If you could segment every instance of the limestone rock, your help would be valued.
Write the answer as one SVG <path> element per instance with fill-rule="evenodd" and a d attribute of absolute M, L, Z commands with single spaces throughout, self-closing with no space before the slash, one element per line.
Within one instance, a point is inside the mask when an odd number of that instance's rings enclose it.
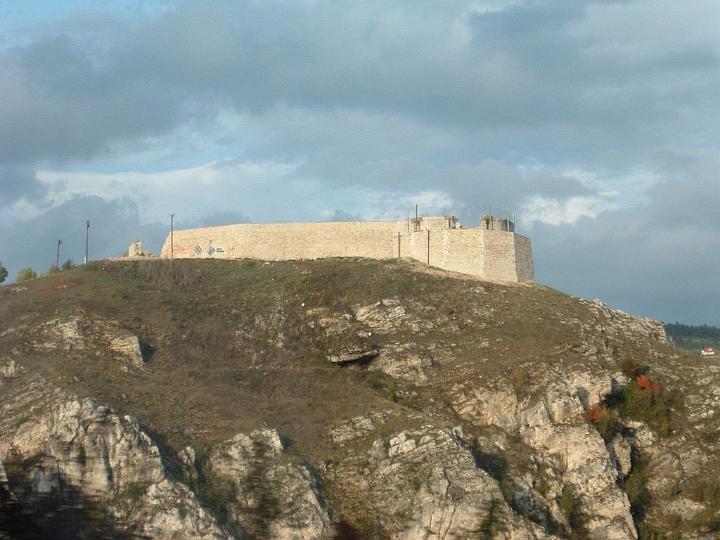
<path fill-rule="evenodd" d="M 334 354 L 330 354 L 328 358 L 332 363 L 339 364 L 368 363 L 379 354 L 379 349 L 375 348 L 356 347 L 354 348 L 350 348 Z"/>
<path fill-rule="evenodd" d="M 15 495 L 10 487 L 2 459 L 0 462 L 0 514 L 4 508 L 7 508 L 8 506 L 17 502 Z"/>
<path fill-rule="evenodd" d="M 124 335 L 113 338 L 110 342 L 110 349 L 122 357 L 127 368 L 144 368 L 144 360 L 140 342 L 137 336 L 131 335 Z"/>
<path fill-rule="evenodd" d="M 329 337 L 342 335 L 348 333 L 351 329 L 353 316 L 349 313 L 335 313 L 324 307 L 318 307 L 306 311 L 306 315 L 311 318 L 309 325 L 312 327 L 318 327 Z"/>
<path fill-rule="evenodd" d="M 21 365 L 19 365 L 13 358 L 1 366 L 0 367 L 0 376 L 7 378 L 13 378 L 18 376 L 24 369 Z"/>
<path fill-rule="evenodd" d="M 343 444 L 349 441 L 367 436 L 367 434 L 374 432 L 377 428 L 370 417 L 359 416 L 344 422 L 337 427 L 329 430 L 329 436 L 335 444 Z"/>
<path fill-rule="evenodd" d="M 632 448 L 625 438 L 618 434 L 613 437 L 610 442 L 607 443 L 608 453 L 622 479 L 630 473 L 632 465 L 631 455 L 632 453 Z"/>
<path fill-rule="evenodd" d="M 62 319 L 53 319 L 40 325 L 38 331 L 39 339 L 35 339 L 32 344 L 35 349 L 41 351 L 61 351 L 73 354 L 88 354 L 88 351 L 94 350 L 102 354 L 106 350 L 122 359 L 121 369 L 125 371 L 142 368 L 144 364 L 142 345 L 138 337 L 123 330 L 116 321 L 111 321 L 96 317 L 90 317 L 82 313 Z"/>
<path fill-rule="evenodd" d="M 79 350 L 85 350 L 86 344 L 81 327 L 81 317 L 77 316 L 73 316 L 66 319 L 53 319 L 41 325 L 38 333 L 41 339 L 34 343 L 36 349 L 43 351 L 64 350 L 62 351 Z"/>
<path fill-rule="evenodd" d="M 369 369 L 382 371 L 394 378 L 418 384 L 426 381 L 428 377 L 426 373 L 433 365 L 432 357 L 426 352 L 423 354 L 414 346 L 410 344 L 397 344 L 397 343 L 383 348 L 376 359 L 370 364 Z"/>
<path fill-rule="evenodd" d="M 322 496 L 319 479 L 308 465 L 286 455 L 284 443 L 277 431 L 270 429 L 260 429 L 247 434 L 242 433 L 213 449 L 208 458 L 209 469 L 217 481 L 228 482 L 233 486 L 234 498 L 227 505 L 229 519 L 236 529 L 237 534 L 259 537 L 297 539 L 320 538 L 327 536 L 331 530 L 331 524 L 326 504 Z"/>
<path fill-rule="evenodd" d="M 406 321 L 408 317 L 405 307 L 396 299 L 384 299 L 376 303 L 366 306 L 362 306 L 355 309 L 355 318 L 376 331 L 387 332 L 398 326 Z"/>
<path fill-rule="evenodd" d="M 111 509 L 114 517 L 135 535 L 161 540 L 174 540 L 180 538 L 203 540 L 218 540 L 232 538 L 230 534 L 218 525 L 216 520 L 200 502 L 192 491 L 183 484 L 166 479 L 149 485 L 138 500 L 123 500 Z"/>
<path fill-rule="evenodd" d="M 9 440 L 0 442 L 0 458 L 7 457 L 11 450 L 23 458 L 44 456 L 43 470 L 51 477 L 57 477 L 91 496 L 110 496 L 131 484 L 161 481 L 165 475 L 164 468 L 158 448 L 133 417 L 126 416 L 122 417 L 91 399 L 70 399 L 55 407 L 50 414 L 21 425 Z"/>
<path fill-rule="evenodd" d="M 25 476 L 11 487 L 26 510 L 47 500 L 57 503 L 67 499 L 66 506 L 76 504 L 78 493 L 88 500 L 97 500 L 104 504 L 112 504 L 109 511 L 119 529 L 155 538 L 188 538 L 211 539 L 228 537 L 191 491 L 184 485 L 173 479 L 166 469 L 159 448 L 132 417 L 122 416 L 90 399 L 67 399 L 35 421 L 22 424 L 10 438 L 0 441 L 0 459 L 10 458 L 22 464 Z"/>
<path fill-rule="evenodd" d="M 547 537 L 538 526 L 514 514 L 505 501 L 497 482 L 478 466 L 471 450 L 458 431 L 427 426 L 419 430 L 399 432 L 386 442 L 380 439 L 375 442 L 369 452 L 367 477 L 368 503 L 380 518 L 384 528 L 393 538 L 463 538 L 487 536 L 497 538 L 543 538 Z"/>
<path fill-rule="evenodd" d="M 188 446 L 178 453 L 178 459 L 182 468 L 184 475 L 192 481 L 196 481 L 198 479 L 197 460 L 197 456 L 195 450 L 191 447 Z"/>
<path fill-rule="evenodd" d="M 608 308 L 610 307 L 601 300 L 597 299 L 587 303 L 590 308 L 596 315 L 600 321 L 600 329 L 606 334 L 612 337 L 619 336 L 624 336 L 636 339 L 641 336 L 663 343 L 669 343 L 667 334 L 662 323 L 649 318 L 633 316 L 620 310 Z"/>
<path fill-rule="evenodd" d="M 593 375 L 556 377 L 552 370 L 548 370 L 541 379 L 539 387 L 544 389 L 540 395 L 518 397 L 514 391 L 499 384 L 493 388 L 475 387 L 470 394 L 458 387 L 454 393 L 453 406 L 460 416 L 479 426 L 492 426 L 517 435 L 534 452 L 537 459 L 561 473 L 556 477 L 560 483 L 571 485 L 580 498 L 582 513 L 587 517 L 589 533 L 607 537 L 633 538 L 637 536 L 627 497 L 617 485 L 617 471 L 607 448 L 596 430 L 584 420 L 582 395 L 586 403 L 595 403 L 612 393 L 613 379 L 610 373 L 599 371 Z M 627 457 L 619 446 L 622 460 Z M 556 519 L 561 520 L 562 516 L 555 510 Z"/>

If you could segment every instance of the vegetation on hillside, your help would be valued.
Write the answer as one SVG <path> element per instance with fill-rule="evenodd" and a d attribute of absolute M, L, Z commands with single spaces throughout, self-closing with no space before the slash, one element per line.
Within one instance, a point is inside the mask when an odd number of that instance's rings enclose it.
<path fill-rule="evenodd" d="M 542 392 L 540 370 L 573 377 L 589 368 L 622 370 L 630 382 L 598 406 L 587 408 L 586 417 L 608 442 L 626 430 L 627 421 L 641 421 L 659 435 L 657 445 L 678 439 L 686 416 L 673 390 L 695 382 L 699 377 L 672 378 L 678 371 L 668 357 L 695 367 L 698 362 L 661 343 L 650 351 L 644 342 L 625 337 L 614 340 L 600 353 L 587 347 L 598 319 L 595 306 L 541 286 L 502 285 L 440 273 L 407 262 L 354 259 L 270 262 L 213 260 L 98 262 L 57 272 L 18 288 L 0 286 L 0 328 L 10 329 L 1 339 L 5 350 L 21 350 L 23 368 L 74 394 L 94 397 L 124 414 L 135 415 L 172 456 L 190 445 L 197 451 L 200 474 L 190 482 L 220 516 L 229 487 L 212 480 L 202 465 L 210 447 L 237 434 L 268 425 L 278 429 L 289 441 L 289 452 L 308 457 L 314 465 L 336 461 L 337 449 L 328 437 L 329 428 L 359 415 L 382 414 L 373 438 L 417 428 L 430 421 L 439 425 L 458 425 L 458 417 L 449 404 L 468 389 L 504 378 L 519 403 L 531 403 Z M 76 319 L 88 334 L 101 334 L 108 324 L 122 332 L 139 336 L 147 363 L 138 370 L 123 371 L 112 354 L 88 341 L 80 351 L 49 352 L 43 347 L 48 321 L 63 322 Z M 645 515 L 654 503 L 648 497 L 647 478 L 655 473 L 633 454 L 633 472 L 623 481 L 638 525 L 648 539 L 654 534 Z M 507 503 L 515 504 L 513 474 L 525 474 L 534 466 L 523 442 L 508 437 L 502 459 L 502 474 L 495 474 Z M 378 350 L 428 362 L 427 375 L 432 384 L 418 383 L 371 369 Z M 552 495 L 566 521 L 581 538 L 587 525 L 582 518 L 588 502 L 569 485 Z M 339 365 L 328 360 L 345 352 L 370 351 L 373 359 Z M 493 531 L 499 518 L 498 509 L 492 505 L 482 530 Z M 464 422 L 465 439 L 480 441 L 482 430 Z M 328 481 L 328 497 L 342 497 L 344 486 Z M 716 444 L 710 423 L 702 432 L 703 444 Z M 707 486 L 698 481 L 690 490 L 694 501 Z M 131 500 L 142 495 L 142 486 L 135 486 L 124 494 Z M 479 464 L 498 459 L 478 449 Z M 364 517 L 358 510 L 351 525 L 358 527 Z M 374 326 L 361 322 L 362 309 Z M 549 486 L 538 484 L 538 492 L 547 493 Z"/>
<path fill-rule="evenodd" d="M 29 268 L 24 268 L 19 271 L 16 278 L 16 282 L 18 283 L 35 279 L 39 276 L 32 268 L 28 267 Z"/>
<path fill-rule="evenodd" d="M 677 346 L 687 350 L 697 351 L 706 346 L 713 346 L 720 350 L 720 328 L 707 325 L 689 325 L 676 322 L 674 323 L 666 323 L 665 327 L 668 334 L 673 340 Z"/>

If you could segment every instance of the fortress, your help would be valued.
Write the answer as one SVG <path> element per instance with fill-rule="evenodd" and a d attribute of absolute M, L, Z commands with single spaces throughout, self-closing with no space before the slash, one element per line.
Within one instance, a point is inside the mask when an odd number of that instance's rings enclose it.
<path fill-rule="evenodd" d="M 240 224 L 172 231 L 165 241 L 161 253 L 162 258 L 197 258 L 283 260 L 295 260 L 337 257 L 362 257 L 378 259 L 410 258 L 438 268 L 466 274 L 492 281 L 524 282 L 533 280 L 533 260 L 530 241 L 527 237 L 515 233 L 515 227 L 512 220 L 483 215 L 479 227 L 463 227 L 456 216 L 432 216 L 398 221 L 372 221 Z"/>

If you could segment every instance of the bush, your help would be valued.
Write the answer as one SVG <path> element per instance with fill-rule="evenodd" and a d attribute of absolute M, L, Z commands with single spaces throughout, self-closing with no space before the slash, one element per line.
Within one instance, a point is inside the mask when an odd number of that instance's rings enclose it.
<path fill-rule="evenodd" d="M 641 373 L 625 387 L 619 410 L 621 416 L 644 422 L 661 436 L 665 437 L 670 435 L 672 431 L 672 421 L 673 409 L 675 399 L 663 392 L 662 387 L 656 383 L 645 373 Z"/>
<path fill-rule="evenodd" d="M 37 274 L 32 268 L 28 267 L 23 269 L 19 271 L 16 278 L 16 282 L 21 282 L 35 279 L 39 276 Z"/>
<path fill-rule="evenodd" d="M 588 422 L 592 423 L 604 440 L 608 441 L 617 433 L 622 429 L 619 420 L 618 413 L 602 404 L 597 404 L 587 408 L 585 412 L 585 417 Z"/>
<path fill-rule="evenodd" d="M 584 523 L 580 511 L 580 506 L 573 488 L 569 486 L 565 486 L 561 493 L 559 503 L 561 509 L 565 517 L 573 532 L 573 538 L 578 537 L 582 537 L 584 530 Z"/>
<path fill-rule="evenodd" d="M 633 358 L 625 357 L 618 364 L 622 372 L 627 376 L 631 378 L 635 377 L 644 369 L 638 361 Z"/>
<path fill-rule="evenodd" d="M 527 373 L 525 369 L 521 367 L 517 367 L 512 370 L 510 377 L 512 386 L 515 391 L 516 395 L 521 396 L 524 394 L 528 381 L 528 377 Z"/>
<path fill-rule="evenodd" d="M 48 269 L 48 273 L 49 275 L 59 273 L 61 272 L 61 268 L 59 266 L 53 265 Z"/>
<path fill-rule="evenodd" d="M 1 262 L 0 263 L 0 283 L 3 283 L 6 279 L 8 275 L 8 273 L 7 269 L 3 266 Z"/>
<path fill-rule="evenodd" d="M 67 259 L 62 265 L 62 271 L 72 270 L 75 266 L 75 262 L 71 259 Z"/>
<path fill-rule="evenodd" d="M 647 465 L 646 461 L 634 455 L 633 466 L 630 473 L 624 482 L 623 487 L 631 506 L 631 512 L 637 521 L 642 521 L 645 517 L 646 513 L 651 501 L 650 493 L 647 488 L 648 480 Z"/>

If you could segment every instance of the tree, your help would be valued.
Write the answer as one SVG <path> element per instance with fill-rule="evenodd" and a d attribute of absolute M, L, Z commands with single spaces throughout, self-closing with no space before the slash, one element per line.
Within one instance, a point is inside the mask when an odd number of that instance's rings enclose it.
<path fill-rule="evenodd" d="M 6 268 L 3 266 L 1 262 L 0 263 L 0 283 L 3 283 L 7 277 L 8 276 L 8 272 Z"/>
<path fill-rule="evenodd" d="M 21 282 L 34 279 L 38 277 L 37 273 L 33 269 L 29 267 L 23 269 L 19 271 L 16 278 L 16 282 Z"/>
<path fill-rule="evenodd" d="M 65 271 L 73 269 L 75 265 L 74 261 L 71 259 L 67 259 L 62 265 L 62 270 Z"/>

